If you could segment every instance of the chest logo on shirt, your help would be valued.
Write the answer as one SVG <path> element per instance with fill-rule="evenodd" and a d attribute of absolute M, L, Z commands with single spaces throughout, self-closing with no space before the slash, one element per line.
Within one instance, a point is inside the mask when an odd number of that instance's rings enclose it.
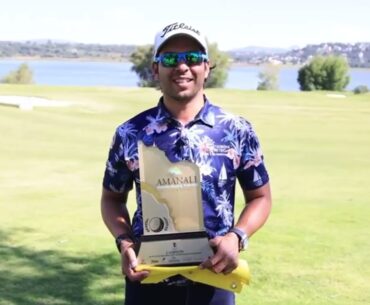
<path fill-rule="evenodd" d="M 219 144 L 215 144 L 213 149 L 213 153 L 216 155 L 227 155 L 229 151 L 231 148 L 230 146 L 226 145 Z"/>

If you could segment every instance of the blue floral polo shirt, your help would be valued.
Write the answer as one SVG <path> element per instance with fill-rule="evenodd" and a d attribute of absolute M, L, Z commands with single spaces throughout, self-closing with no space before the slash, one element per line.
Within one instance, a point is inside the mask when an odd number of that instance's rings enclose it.
<path fill-rule="evenodd" d="M 117 127 L 110 149 L 103 182 L 103 187 L 110 191 L 122 193 L 131 190 L 134 182 L 136 187 L 137 209 L 132 220 L 133 230 L 136 237 L 142 236 L 143 228 L 137 143 L 140 139 L 146 146 L 155 146 L 163 151 L 171 162 L 186 160 L 196 163 L 199 167 L 202 178 L 202 195 L 204 219 L 204 224 L 210 238 L 227 233 L 234 223 L 234 203 L 236 178 L 244 189 L 251 190 L 262 186 L 268 182 L 269 178 L 263 161 L 263 157 L 258 139 L 250 123 L 243 118 L 229 113 L 210 103 L 208 99 L 204 96 L 205 102 L 204 106 L 195 118 L 185 126 L 173 118 L 166 108 L 161 97 L 158 105 L 141 113 Z"/>

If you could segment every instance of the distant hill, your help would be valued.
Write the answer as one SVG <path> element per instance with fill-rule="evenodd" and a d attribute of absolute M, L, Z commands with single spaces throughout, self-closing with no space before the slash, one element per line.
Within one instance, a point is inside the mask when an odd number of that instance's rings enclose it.
<path fill-rule="evenodd" d="M 347 58 L 348 62 L 351 67 L 363 67 L 370 68 L 370 42 L 360 42 L 355 44 L 339 43 L 323 43 L 315 45 L 308 45 L 302 48 L 293 48 L 289 50 L 279 49 L 272 48 L 272 49 L 267 48 L 249 47 L 233 50 L 227 52 L 234 61 L 257 65 L 269 62 L 298 65 L 306 64 L 313 56 L 320 55 L 339 55 Z"/>
<path fill-rule="evenodd" d="M 231 50 L 227 52 L 234 62 L 240 62 L 254 65 L 258 65 L 269 62 L 293 65 L 300 65 L 304 64 L 316 55 L 328 55 L 332 54 L 339 55 L 346 57 L 351 67 L 370 67 L 370 42 L 360 42 L 355 44 L 339 43 L 325 43 L 314 45 L 308 45 L 302 48 L 282 49 L 284 48 L 271 48 L 252 46 Z M 17 42 L 11 41 L 0 41 L 0 58 L 11 57 L 59 58 L 111 60 L 127 60 L 137 47 L 134 45 L 113 45 L 87 44 L 71 42 L 42 39 L 43 40 Z"/>
<path fill-rule="evenodd" d="M 284 53 L 289 51 L 291 49 L 281 48 L 264 47 L 254 46 L 247 46 L 249 47 L 240 48 L 231 50 L 226 53 L 229 53 L 232 57 L 245 54 L 279 54 Z"/>
<path fill-rule="evenodd" d="M 42 45 L 50 43 L 63 44 L 74 44 L 77 42 L 68 40 L 54 39 L 34 39 L 30 40 L 22 40 L 18 42 L 32 44 L 37 44 Z"/>
<path fill-rule="evenodd" d="M 105 60 L 124 60 L 128 58 L 137 47 L 134 45 L 111 45 L 91 44 L 46 40 L 35 40 L 31 41 L 18 42 L 10 41 L 0 41 L 0 57 L 30 57 L 53 58 L 68 58 L 72 59 L 91 58 Z"/>

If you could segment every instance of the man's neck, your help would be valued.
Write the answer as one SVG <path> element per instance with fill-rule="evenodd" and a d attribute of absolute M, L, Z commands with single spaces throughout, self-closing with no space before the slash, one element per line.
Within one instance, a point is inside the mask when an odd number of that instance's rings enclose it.
<path fill-rule="evenodd" d="M 163 97 L 164 103 L 167 109 L 175 119 L 179 121 L 182 125 L 186 125 L 187 123 L 191 122 L 200 111 L 204 105 L 204 98 L 202 94 L 189 101 L 177 101 L 170 98 Z"/>

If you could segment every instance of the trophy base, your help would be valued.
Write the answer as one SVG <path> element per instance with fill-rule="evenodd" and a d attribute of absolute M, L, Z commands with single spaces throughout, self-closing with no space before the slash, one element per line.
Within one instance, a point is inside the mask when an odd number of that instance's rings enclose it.
<path fill-rule="evenodd" d="M 138 260 L 140 264 L 157 265 L 191 265 L 198 264 L 204 261 L 209 257 L 213 255 L 213 251 L 209 245 L 207 236 L 205 232 L 190 232 L 186 233 L 167 234 L 155 235 L 146 235 L 142 236 L 138 253 Z"/>

